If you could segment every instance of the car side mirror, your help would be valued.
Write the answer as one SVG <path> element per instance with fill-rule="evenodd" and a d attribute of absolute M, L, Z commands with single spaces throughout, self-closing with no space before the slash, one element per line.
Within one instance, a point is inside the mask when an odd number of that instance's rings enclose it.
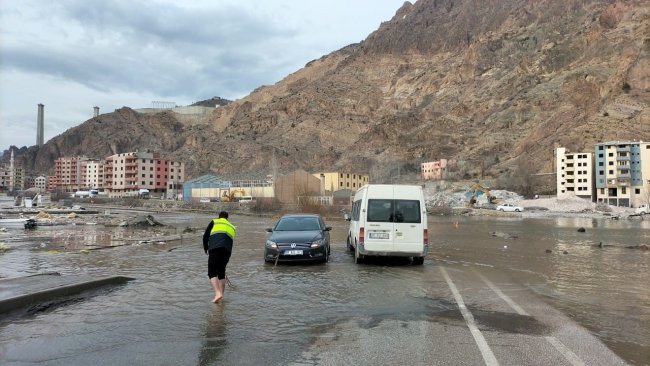
<path fill-rule="evenodd" d="M 266 232 L 273 232 L 273 229 L 271 228 L 266 228 Z"/>
<path fill-rule="evenodd" d="M 351 220 L 350 215 L 346 213 L 345 215 L 344 213 L 344 219 L 345 221 L 349 221 Z"/>
<path fill-rule="evenodd" d="M 330 226 L 326 226 L 325 231 L 331 231 L 332 227 Z"/>

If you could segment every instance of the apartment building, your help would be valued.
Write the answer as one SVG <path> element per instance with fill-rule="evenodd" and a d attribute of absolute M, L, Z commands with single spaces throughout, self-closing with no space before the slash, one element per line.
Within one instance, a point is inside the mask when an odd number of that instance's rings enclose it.
<path fill-rule="evenodd" d="M 185 179 L 185 174 L 184 163 L 162 159 L 159 154 L 147 151 L 141 152 L 138 151 L 118 154 L 107 157 L 104 169 L 104 187 L 110 189 L 110 196 L 122 196 L 136 193 L 141 189 L 147 189 L 151 193 L 161 193 L 166 191 L 170 187 L 175 187 L 183 183 Z"/>
<path fill-rule="evenodd" d="M 55 160 L 55 176 L 57 176 L 57 189 L 64 191 L 75 191 L 85 187 L 85 181 L 82 179 L 84 170 L 81 163 L 89 160 L 86 156 L 78 156 L 76 157 L 61 157 Z"/>
<path fill-rule="evenodd" d="M 34 178 L 34 187 L 42 191 L 45 191 L 47 188 L 47 177 L 43 176 L 39 176 Z"/>
<path fill-rule="evenodd" d="M 593 200 L 595 199 L 594 171 L 593 167 L 594 163 L 594 155 L 591 153 L 568 153 L 565 148 L 556 148 L 556 157 L 557 193 L 558 197 L 565 195 L 574 195 L 578 197 Z"/>
<path fill-rule="evenodd" d="M 55 175 L 52 175 L 47 177 L 47 183 L 46 190 L 50 192 L 53 192 L 57 190 L 59 179 L 59 177 Z"/>
<path fill-rule="evenodd" d="M 364 185 L 369 184 L 369 175 L 345 172 L 320 172 L 311 174 L 321 180 L 321 190 L 323 194 L 327 192 L 331 193 L 343 189 L 350 189 L 354 191 Z"/>
<path fill-rule="evenodd" d="M 423 180 L 439 180 L 445 178 L 448 170 L 457 166 L 457 162 L 454 160 L 441 159 L 437 161 L 427 162 L 421 164 L 421 175 Z"/>
<path fill-rule="evenodd" d="M 595 182 L 597 201 L 613 205 L 627 207 L 637 207 L 642 204 L 650 202 L 650 143 L 634 141 L 613 141 L 595 144 Z"/>
<path fill-rule="evenodd" d="M 106 165 L 104 161 L 94 160 L 89 160 L 82 162 L 81 166 L 82 172 L 82 180 L 85 187 L 89 188 L 93 188 L 100 189 L 104 188 L 104 169 Z"/>

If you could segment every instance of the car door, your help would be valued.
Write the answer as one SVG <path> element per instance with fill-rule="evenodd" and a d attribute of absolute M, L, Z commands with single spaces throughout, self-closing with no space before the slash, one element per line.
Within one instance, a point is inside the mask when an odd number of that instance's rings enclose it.
<path fill-rule="evenodd" d="M 420 201 L 416 199 L 404 199 L 396 197 L 393 201 L 394 215 L 394 251 L 401 252 L 418 252 L 422 251 L 423 243 L 423 237 Z"/>

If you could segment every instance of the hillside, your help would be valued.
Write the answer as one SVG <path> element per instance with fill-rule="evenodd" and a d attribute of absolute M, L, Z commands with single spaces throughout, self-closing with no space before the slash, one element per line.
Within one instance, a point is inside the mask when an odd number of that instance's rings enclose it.
<path fill-rule="evenodd" d="M 464 161 L 468 174 L 476 174 L 482 164 L 488 175 L 498 176 L 523 164 L 538 172 L 552 172 L 553 147 L 564 146 L 573 151 L 591 150 L 596 141 L 650 139 L 650 5 L 647 1 L 523 0 L 480 2 L 468 0 L 421 0 L 413 4 L 406 2 L 391 20 L 384 23 L 364 41 L 323 56 L 271 86 L 261 86 L 246 97 L 216 109 L 204 124 L 183 125 L 169 112 L 151 116 L 140 115 L 127 108 L 93 118 L 55 138 L 40 149 L 32 146 L 23 156 L 25 165 L 45 172 L 57 156 L 83 154 L 97 157 L 138 148 L 154 148 L 171 158 L 185 161 L 191 177 L 211 171 L 230 177 L 265 176 L 274 166 L 281 172 L 302 168 L 307 170 L 342 169 L 368 173 L 378 179 L 397 163 L 413 168 L 423 161 L 451 158 Z"/>

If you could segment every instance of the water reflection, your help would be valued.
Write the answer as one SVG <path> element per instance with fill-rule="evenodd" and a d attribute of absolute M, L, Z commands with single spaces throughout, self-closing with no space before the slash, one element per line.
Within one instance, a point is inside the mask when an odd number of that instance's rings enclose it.
<path fill-rule="evenodd" d="M 210 311 L 207 316 L 203 340 L 203 344 L 200 353 L 198 363 L 201 366 L 216 365 L 218 360 L 227 346 L 227 339 L 226 335 L 227 319 L 224 315 L 227 305 L 224 301 L 224 303 L 213 305 L 211 313 Z"/>

